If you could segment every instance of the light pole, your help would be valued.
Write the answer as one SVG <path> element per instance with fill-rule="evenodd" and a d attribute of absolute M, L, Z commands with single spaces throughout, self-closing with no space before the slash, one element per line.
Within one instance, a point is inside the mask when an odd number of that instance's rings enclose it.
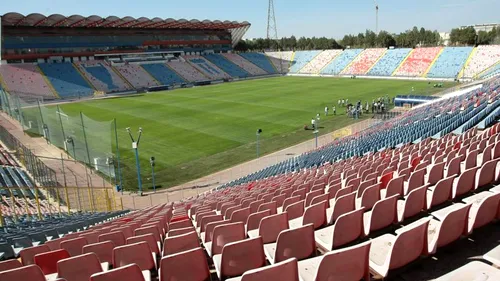
<path fill-rule="evenodd" d="M 142 185 L 140 169 L 140 164 L 139 157 L 138 148 L 140 141 L 142 133 L 142 127 L 139 127 L 139 132 L 138 137 L 136 142 L 134 139 L 134 138 L 131 133 L 130 127 L 127 127 L 126 129 L 129 134 L 130 137 L 132 142 L 132 149 L 134 149 L 136 162 L 137 171 L 138 183 L 139 192 L 139 196 L 141 196 L 143 195 L 142 190 Z"/>
<path fill-rule="evenodd" d="M 151 158 L 150 156 L 150 161 L 152 172 L 152 183 L 154 191 L 155 192 L 156 192 L 155 179 L 154 166 L 155 168 L 155 158 L 153 155 Z"/>
<path fill-rule="evenodd" d="M 256 133 L 257 140 L 256 145 L 256 150 L 257 158 L 259 158 L 259 144 L 260 134 L 263 132 L 262 129 L 258 129 Z"/>

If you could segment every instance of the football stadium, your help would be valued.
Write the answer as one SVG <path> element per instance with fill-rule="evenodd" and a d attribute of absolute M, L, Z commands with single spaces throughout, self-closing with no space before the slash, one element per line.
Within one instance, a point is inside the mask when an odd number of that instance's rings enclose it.
<path fill-rule="evenodd" d="M 396 34 L 397 26 L 379 31 L 379 4 L 374 0 L 376 29 L 335 39 L 323 37 L 278 37 L 274 0 L 267 0 L 267 37 L 250 39 L 250 34 L 264 34 L 259 21 L 251 24 L 251 18 L 215 19 L 232 12 L 206 10 L 206 19 L 171 18 L 150 16 L 119 16 L 125 7 L 116 7 L 116 17 L 97 7 L 92 15 L 5 11 L 0 4 L 0 245 L 0 281 L 241 281 L 472 280 L 500 280 L 500 55 L 500 24 L 463 25 L 446 32 L 416 27 Z M 201 9 L 193 6 L 182 15 L 188 17 Z"/>

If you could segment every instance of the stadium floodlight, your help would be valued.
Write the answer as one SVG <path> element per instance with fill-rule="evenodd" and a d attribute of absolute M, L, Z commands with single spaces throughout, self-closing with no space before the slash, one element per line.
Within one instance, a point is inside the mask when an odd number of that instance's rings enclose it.
<path fill-rule="evenodd" d="M 134 150 L 135 154 L 136 166 L 137 170 L 138 186 L 139 192 L 139 196 L 143 196 L 142 188 L 142 184 L 140 168 L 139 154 L 138 149 L 139 143 L 142 133 L 143 132 L 141 126 L 139 129 L 139 133 L 138 137 L 137 142 L 135 141 L 130 129 L 130 127 L 125 128 L 129 134 L 130 138 L 132 142 L 132 149 Z"/>
<path fill-rule="evenodd" d="M 257 158 L 259 158 L 259 143 L 260 135 L 263 131 L 263 130 L 259 128 L 256 133 L 257 140 L 256 145 L 256 150 Z"/>

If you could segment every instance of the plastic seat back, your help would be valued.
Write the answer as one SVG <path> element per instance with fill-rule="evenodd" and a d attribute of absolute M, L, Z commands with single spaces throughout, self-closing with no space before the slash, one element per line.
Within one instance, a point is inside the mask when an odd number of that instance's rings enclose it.
<path fill-rule="evenodd" d="M 99 242 L 98 238 L 100 234 L 97 232 L 89 232 L 87 233 L 81 234 L 80 237 L 82 237 L 86 239 L 88 244 L 98 243 Z"/>
<path fill-rule="evenodd" d="M 326 214 L 326 209 L 327 201 L 323 201 L 314 205 L 312 205 L 306 208 L 304 212 L 303 219 L 303 225 L 305 225 L 311 223 L 314 225 L 314 229 L 317 229 L 323 226 L 327 223 Z"/>
<path fill-rule="evenodd" d="M 377 202 L 374 206 L 372 210 L 370 225 L 370 232 L 381 229 L 385 227 L 389 226 L 397 221 L 397 201 L 398 195 L 393 195 L 393 196 L 383 199 Z"/>
<path fill-rule="evenodd" d="M 27 281 L 46 281 L 44 274 L 40 268 L 36 265 L 29 265 L 22 267 L 13 269 L 0 272 L 0 281 L 18 281 L 16 280 L 22 281 L 26 280 Z"/>
<path fill-rule="evenodd" d="M 258 200 L 254 201 L 249 205 L 250 209 L 250 213 L 252 214 L 257 212 L 260 205 L 266 203 L 265 200 Z"/>
<path fill-rule="evenodd" d="M 459 176 L 456 184 L 453 189 L 453 195 L 452 195 L 454 199 L 469 192 L 473 190 L 475 186 L 475 177 L 478 167 L 476 167 L 465 171 Z"/>
<path fill-rule="evenodd" d="M 271 211 L 271 215 L 273 215 L 277 213 L 277 202 L 266 202 L 268 203 L 261 204 L 259 207 L 257 212 L 263 211 L 265 210 L 269 210 Z"/>
<path fill-rule="evenodd" d="M 79 238 L 72 239 L 66 240 L 61 242 L 61 249 L 65 249 L 72 257 L 75 256 L 83 254 L 82 250 L 84 246 L 88 244 L 86 238 L 82 237 Z"/>
<path fill-rule="evenodd" d="M 205 243 L 208 242 L 212 241 L 214 229 L 218 226 L 221 225 L 225 225 L 230 223 L 229 221 L 225 220 L 221 221 L 217 221 L 213 222 L 207 224 L 205 231 L 205 235 L 204 240 Z"/>
<path fill-rule="evenodd" d="M 339 216 L 346 213 L 354 210 L 355 206 L 356 192 L 353 192 L 346 195 L 342 196 L 341 196 L 335 200 L 335 203 L 333 207 L 333 211 L 332 216 L 328 224 L 333 224 Z"/>
<path fill-rule="evenodd" d="M 427 208 L 426 203 L 427 190 L 427 186 L 422 186 L 411 191 L 408 195 L 404 203 L 404 207 L 402 216 L 400 221 L 418 214 Z"/>
<path fill-rule="evenodd" d="M 430 169 L 427 183 L 430 185 L 435 185 L 439 180 L 443 179 L 444 175 L 444 172 L 445 162 L 440 162 L 442 163 L 439 163 L 432 165 L 431 169 Z"/>
<path fill-rule="evenodd" d="M 409 225 L 404 229 L 397 236 L 391 249 L 389 269 L 394 269 L 399 268 L 417 259 L 419 256 L 427 254 L 427 234 L 429 219 L 424 219 Z M 411 244 L 411 247 L 407 246 Z"/>
<path fill-rule="evenodd" d="M 0 272 L 8 270 L 10 270 L 22 267 L 23 266 L 19 260 L 15 259 L 10 259 L 12 260 L 8 260 L 0 262 Z"/>
<path fill-rule="evenodd" d="M 494 182 L 495 181 L 496 169 L 497 164 L 499 160 L 500 159 L 495 159 L 487 162 L 479 169 L 476 175 L 476 182 L 475 189 L 482 187 Z"/>
<path fill-rule="evenodd" d="M 460 169 L 461 157 L 459 156 L 456 157 L 450 160 L 449 164 L 447 166 L 447 172 L 446 176 L 449 177 L 453 175 L 459 175 L 461 171 Z"/>
<path fill-rule="evenodd" d="M 289 206 L 300 201 L 301 201 L 300 196 L 295 196 L 288 198 L 284 200 L 282 209 L 284 212 L 287 208 Z"/>
<path fill-rule="evenodd" d="M 388 184 L 386 191 L 385 198 L 395 195 L 399 195 L 397 196 L 399 197 L 403 196 L 404 192 L 404 176 L 400 176 L 391 180 Z"/>
<path fill-rule="evenodd" d="M 245 239 L 245 231 L 243 223 L 237 222 L 239 223 L 231 223 L 224 225 L 216 226 L 213 233 L 211 248 L 211 254 L 213 255 L 220 254 L 224 246 L 229 243 Z"/>
<path fill-rule="evenodd" d="M 416 171 L 411 174 L 408 181 L 408 189 L 406 190 L 406 194 L 408 194 L 413 190 L 418 188 L 424 185 L 424 182 L 425 170 L 421 169 L 423 170 Z"/>
<path fill-rule="evenodd" d="M 262 267 L 266 264 L 265 254 L 264 253 L 262 240 L 261 236 L 253 239 L 248 239 L 231 243 L 225 245 L 222 251 L 220 270 L 221 272 L 221 279 L 225 279 L 229 277 L 239 276 L 245 273 L 246 271 Z"/>
<path fill-rule="evenodd" d="M 174 222 L 169 225 L 169 229 L 170 231 L 176 229 L 189 227 L 193 226 L 191 220 L 189 219 L 182 219 L 184 220 L 179 220 L 181 221 Z"/>
<path fill-rule="evenodd" d="M 111 233 L 107 233 L 99 235 L 99 242 L 110 241 L 116 246 L 120 246 L 125 245 L 126 240 L 125 239 L 124 234 L 121 232 L 109 232 Z"/>
<path fill-rule="evenodd" d="M 469 216 L 468 230 L 470 234 L 474 229 L 479 228 L 489 223 L 498 217 L 500 197 L 500 193 L 491 193 L 486 197 L 481 200 L 478 204 L 477 208 L 475 208 L 474 213 L 472 209 Z"/>
<path fill-rule="evenodd" d="M 172 237 L 176 236 L 181 235 L 195 231 L 197 230 L 193 227 L 195 226 L 191 226 L 191 227 L 182 228 L 178 229 L 170 230 L 167 235 L 167 237 Z"/>
<path fill-rule="evenodd" d="M 250 215 L 249 216 L 246 223 L 247 229 L 247 231 L 258 229 L 261 221 L 263 218 L 268 216 L 272 213 L 271 212 L 270 210 L 265 210 L 265 211 L 254 213 Z"/>
<path fill-rule="evenodd" d="M 57 262 L 60 260 L 65 259 L 70 257 L 69 253 L 65 250 L 63 249 L 59 249 L 61 250 L 52 251 L 38 254 L 34 256 L 34 263 L 38 266 L 39 266 L 42 271 L 45 275 L 51 274 L 57 272 Z"/>
<path fill-rule="evenodd" d="M 275 280 L 299 281 L 298 266 L 297 259 L 291 258 L 279 263 L 272 265 L 260 268 L 247 271 L 241 276 L 241 281 L 252 281 Z"/>
<path fill-rule="evenodd" d="M 286 199 L 286 196 L 283 194 L 275 196 L 272 199 L 273 202 L 276 202 L 277 206 L 278 207 L 282 207 L 285 199 Z"/>
<path fill-rule="evenodd" d="M 167 237 L 164 242 L 163 247 L 163 255 L 169 255 L 189 250 L 200 247 L 200 245 L 197 234 L 196 232 L 192 232 L 174 237 Z"/>
<path fill-rule="evenodd" d="M 68 281 L 88 281 L 91 275 L 95 273 L 102 272 L 102 268 L 99 261 L 98 257 L 93 253 L 86 254 L 61 260 L 57 263 L 57 267 L 58 277 L 66 279 Z"/>
<path fill-rule="evenodd" d="M 122 232 L 124 236 L 125 240 L 130 237 L 134 236 L 134 232 L 131 227 L 127 227 L 123 226 L 125 227 L 118 227 L 111 230 L 111 232 Z"/>
<path fill-rule="evenodd" d="M 201 219 L 200 228 L 200 233 L 205 232 L 206 225 L 211 222 L 221 221 L 223 220 L 223 216 L 221 215 L 211 215 L 213 216 L 208 216 L 204 217 Z"/>
<path fill-rule="evenodd" d="M 195 249 L 163 257 L 160 263 L 160 276 L 159 281 L 177 281 L 181 280 L 200 281 L 210 281 L 210 273 L 205 253 L 202 248 L 197 248 Z"/>
<path fill-rule="evenodd" d="M 302 200 L 288 206 L 285 210 L 288 214 L 288 216 L 289 220 L 290 220 L 303 216 L 304 212 L 304 201 L 306 200 Z"/>
<path fill-rule="evenodd" d="M 51 251 L 51 249 L 46 245 L 38 245 L 40 246 L 36 246 L 27 248 L 25 248 L 19 252 L 20 256 L 23 266 L 34 264 L 34 263 L 33 259 L 35 255 Z"/>
<path fill-rule="evenodd" d="M 452 196 L 453 183 L 456 176 L 452 176 L 448 178 L 445 178 L 437 182 L 432 192 L 432 196 L 430 202 L 428 202 L 428 209 L 441 204 L 449 200 L 451 200 Z"/>
<path fill-rule="evenodd" d="M 450 212 L 445 216 L 441 222 L 437 231 L 434 235 L 432 241 L 428 241 L 429 243 L 429 252 L 434 253 L 437 248 L 445 246 L 459 239 L 463 235 L 467 235 L 468 230 L 467 228 L 468 220 L 468 216 L 471 204 L 466 204 L 457 209 Z"/>
<path fill-rule="evenodd" d="M 288 221 L 288 216 L 287 212 L 280 213 L 282 214 L 271 215 L 264 218 L 260 221 L 259 230 L 259 236 L 261 236 L 264 244 L 275 242 L 280 232 L 289 228 Z"/>
<path fill-rule="evenodd" d="M 375 184 L 365 189 L 361 197 L 361 206 L 365 208 L 366 210 L 370 210 L 374 205 L 376 202 L 380 200 L 380 184 Z"/>
<path fill-rule="evenodd" d="M 313 198 L 320 195 L 324 193 L 323 190 L 315 190 L 317 191 L 312 191 L 306 194 L 305 203 L 305 207 L 307 207 L 311 205 L 311 202 Z"/>
<path fill-rule="evenodd" d="M 145 281 L 141 269 L 135 263 L 130 265 L 124 266 L 119 268 L 110 270 L 105 272 L 97 273 L 93 274 L 90 278 L 90 281 Z"/>
<path fill-rule="evenodd" d="M 230 222 L 239 222 L 246 223 L 250 214 L 250 208 L 248 207 L 240 209 L 232 213 L 230 220 Z"/>
<path fill-rule="evenodd" d="M 145 242 L 141 242 L 137 243 L 113 248 L 113 267 L 116 268 L 127 265 L 136 263 L 142 270 L 152 270 L 156 268 L 156 267 L 149 245 Z"/>
<path fill-rule="evenodd" d="M 363 235 L 363 221 L 364 207 L 356 210 L 346 213 L 340 216 L 337 220 L 334 226 L 334 234 L 332 244 L 333 248 L 336 248 L 354 241 Z"/>
<path fill-rule="evenodd" d="M 315 269 L 316 271 L 315 276 L 313 280 L 319 281 L 340 280 L 358 280 L 363 279 L 366 281 L 370 280 L 369 263 L 369 255 L 371 243 L 370 241 L 361 243 L 351 247 L 333 251 L 327 253 L 320 259 L 319 264 Z M 347 264 L 350 266 L 345 266 Z"/>
<path fill-rule="evenodd" d="M 149 234 L 140 235 L 131 237 L 126 240 L 127 245 L 130 244 L 132 244 L 140 242 L 145 242 L 149 245 L 152 252 L 158 255 L 161 254 L 161 253 L 158 247 L 158 244 L 153 234 L 149 233 Z"/>
<path fill-rule="evenodd" d="M 113 242 L 111 241 L 103 241 L 105 242 L 101 242 L 93 244 L 89 244 L 83 247 L 83 252 L 84 254 L 89 253 L 95 253 L 100 261 L 101 263 L 106 262 L 110 263 L 111 265 L 113 261 L 112 256 L 113 250 L 115 246 Z"/>
<path fill-rule="evenodd" d="M 297 258 L 298 260 L 302 260 L 310 257 L 314 255 L 316 251 L 316 247 L 314 235 L 314 228 L 313 224 L 308 224 L 298 228 L 286 230 L 282 231 L 279 235 L 277 241 L 275 254 L 274 259 L 274 263 L 280 262 L 290 258 Z M 298 240 L 301 243 L 297 243 Z"/>
<path fill-rule="evenodd" d="M 148 226 L 146 227 L 142 227 L 138 228 L 134 231 L 134 235 L 137 236 L 138 236 L 146 234 L 153 234 L 154 238 L 159 242 L 161 241 L 161 235 L 157 227 L 153 226 Z"/>

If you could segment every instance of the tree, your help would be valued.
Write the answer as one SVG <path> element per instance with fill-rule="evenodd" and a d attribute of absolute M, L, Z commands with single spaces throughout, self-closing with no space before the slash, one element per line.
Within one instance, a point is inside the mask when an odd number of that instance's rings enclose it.
<path fill-rule="evenodd" d="M 396 42 L 393 36 L 386 31 L 380 31 L 376 39 L 376 46 L 378 47 L 382 47 L 387 48 L 391 46 L 395 46 L 396 44 Z"/>

